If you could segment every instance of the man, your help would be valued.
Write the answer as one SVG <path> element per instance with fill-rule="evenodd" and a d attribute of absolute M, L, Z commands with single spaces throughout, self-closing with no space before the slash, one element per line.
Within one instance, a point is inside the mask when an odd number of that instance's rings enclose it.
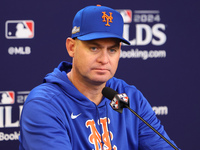
<path fill-rule="evenodd" d="M 49 74 L 44 79 L 44 83 L 33 89 L 25 102 L 21 118 L 20 143 L 20 150 L 26 149 L 37 150 L 41 149 L 56 150 L 129 150 L 134 150 L 138 149 L 145 150 L 150 150 L 174 149 L 127 109 L 123 109 L 123 113 L 119 113 L 113 110 L 109 105 L 110 101 L 102 95 L 102 89 L 106 86 L 115 90 L 119 93 L 125 93 L 129 96 L 130 102 L 130 107 L 134 110 L 164 136 L 170 140 L 149 104 L 142 94 L 134 86 L 130 86 L 122 80 L 113 77 L 117 69 L 120 54 L 121 42 L 128 44 L 130 43 L 122 37 L 123 33 L 123 20 L 120 14 L 116 11 L 110 8 L 102 6 L 88 6 L 79 11 L 76 15 L 73 22 L 72 37 L 66 39 L 66 47 L 69 54 L 73 59 L 73 63 L 63 62 Z"/>

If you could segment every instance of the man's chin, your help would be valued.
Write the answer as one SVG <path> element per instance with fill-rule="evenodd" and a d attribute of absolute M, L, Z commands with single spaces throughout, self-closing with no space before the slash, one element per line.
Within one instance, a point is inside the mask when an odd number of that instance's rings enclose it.
<path fill-rule="evenodd" d="M 100 85 L 105 84 L 108 80 L 112 78 L 113 77 L 105 77 L 107 78 L 103 77 L 101 77 L 94 79 L 93 82 L 95 85 Z"/>

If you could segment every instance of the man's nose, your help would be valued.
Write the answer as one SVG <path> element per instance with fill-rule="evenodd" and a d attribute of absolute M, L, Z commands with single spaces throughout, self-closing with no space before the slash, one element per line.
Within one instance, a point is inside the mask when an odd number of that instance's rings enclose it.
<path fill-rule="evenodd" d="M 102 50 L 98 58 L 98 62 L 99 62 L 103 64 L 107 64 L 109 61 L 109 56 L 108 51 L 104 49 L 105 50 Z"/>

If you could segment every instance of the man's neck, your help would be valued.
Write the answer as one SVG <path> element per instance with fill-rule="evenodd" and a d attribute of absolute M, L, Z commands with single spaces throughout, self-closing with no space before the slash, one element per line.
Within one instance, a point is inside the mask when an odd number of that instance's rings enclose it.
<path fill-rule="evenodd" d="M 101 101 L 103 96 L 101 92 L 104 87 L 105 87 L 105 83 L 101 84 L 93 84 L 85 81 L 85 82 L 77 80 L 74 79 L 72 73 L 73 72 L 69 72 L 67 75 L 69 79 L 72 83 L 78 90 L 81 93 L 86 96 L 86 97 L 97 105 L 100 104 Z"/>

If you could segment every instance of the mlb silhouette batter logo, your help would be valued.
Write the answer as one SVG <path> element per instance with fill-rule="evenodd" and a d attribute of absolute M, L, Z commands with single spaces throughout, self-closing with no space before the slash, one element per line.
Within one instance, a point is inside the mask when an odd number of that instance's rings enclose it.
<path fill-rule="evenodd" d="M 6 28 L 5 35 L 7 39 L 30 39 L 34 37 L 34 22 L 31 20 L 8 20 L 10 21 L 6 21 Z"/>
<path fill-rule="evenodd" d="M 119 98 L 123 101 L 127 103 L 128 103 L 128 96 L 124 93 L 120 94 L 118 94 Z"/>
<path fill-rule="evenodd" d="M 14 104 L 15 100 L 14 99 L 14 92 L 12 91 L 0 91 L 0 104 Z"/>
<path fill-rule="evenodd" d="M 123 18 L 125 24 L 126 23 L 131 23 L 132 21 L 132 10 L 128 9 L 118 9 L 117 11 L 120 13 Z"/>
<path fill-rule="evenodd" d="M 95 149 L 93 150 L 112 150 L 111 143 L 110 139 L 111 140 L 113 140 L 113 135 L 111 131 L 108 131 L 108 124 L 110 124 L 110 119 L 105 117 L 104 118 L 100 118 L 100 122 L 102 129 L 102 135 L 99 133 L 96 127 L 95 123 L 93 119 L 91 120 L 86 121 L 85 125 L 86 125 L 87 128 L 90 128 L 91 133 L 88 138 L 90 143 L 94 145 Z M 114 144 L 113 149 L 113 150 L 117 150 L 117 148 Z M 102 144 L 102 139 L 103 141 L 104 144 Z"/>

